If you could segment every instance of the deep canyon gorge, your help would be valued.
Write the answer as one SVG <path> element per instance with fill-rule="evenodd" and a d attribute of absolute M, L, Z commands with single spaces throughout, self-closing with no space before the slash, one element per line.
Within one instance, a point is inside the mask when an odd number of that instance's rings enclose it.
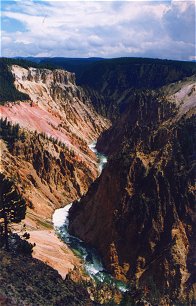
<path fill-rule="evenodd" d="M 144 300 L 153 305 L 193 305 L 195 284 L 194 277 L 195 251 L 194 247 L 195 213 L 194 209 L 195 149 L 196 72 L 195 63 L 146 59 L 123 59 L 118 59 L 93 62 L 78 75 L 61 68 L 43 68 L 36 64 L 23 61 L 2 61 L 2 71 L 1 76 L 6 83 L 6 73 L 14 88 L 13 99 L 3 99 L 0 106 L 1 120 L 1 171 L 14 182 L 27 204 L 26 218 L 23 222 L 30 234 L 30 242 L 34 243 L 32 263 L 29 258 L 28 267 L 33 266 L 36 271 L 41 267 L 51 283 L 53 277 L 59 284 L 59 291 L 48 299 L 44 293 L 44 282 L 48 291 L 47 282 L 39 273 L 39 280 L 42 285 L 43 292 L 36 291 L 36 282 L 30 285 L 34 290 L 37 305 L 93 305 L 106 304 L 137 305 Z M 100 290 L 94 285 L 84 286 L 84 282 L 92 282 L 85 273 L 82 260 L 70 248 L 57 238 L 52 222 L 52 216 L 55 210 L 73 202 L 68 215 L 69 223 L 69 234 L 76 236 L 98 252 L 105 270 L 118 281 L 124 283 L 129 289 L 125 294 L 103 286 Z M 4 299 L 20 305 L 34 305 L 31 299 L 21 294 L 21 289 L 15 285 L 13 278 L 10 293 L 2 288 L 0 292 Z M 20 257 L 13 259 L 2 250 L 0 256 L 3 262 L 1 274 L 7 278 L 6 261 L 15 266 L 15 274 L 20 268 Z M 96 149 L 109 158 L 101 174 L 99 167 L 99 156 L 88 147 L 97 140 Z M 96 295 L 95 290 L 104 291 L 101 297 Z M 24 95 L 22 99 L 16 99 L 18 92 Z M 18 232 L 22 225 L 17 225 L 14 230 Z M 67 289 L 70 295 L 66 300 Z"/>

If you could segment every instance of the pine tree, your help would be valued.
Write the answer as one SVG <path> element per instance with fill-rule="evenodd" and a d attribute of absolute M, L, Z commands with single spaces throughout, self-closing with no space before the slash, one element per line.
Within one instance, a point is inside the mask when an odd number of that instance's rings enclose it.
<path fill-rule="evenodd" d="M 25 218 L 26 206 L 26 204 L 23 198 L 22 198 L 11 180 L 5 177 L 4 173 L 0 173 L 0 221 L 2 220 L 1 224 L 3 239 L 4 237 L 4 243 L 7 251 L 8 249 L 9 251 L 9 227 L 10 223 L 18 223 L 23 219 Z"/>

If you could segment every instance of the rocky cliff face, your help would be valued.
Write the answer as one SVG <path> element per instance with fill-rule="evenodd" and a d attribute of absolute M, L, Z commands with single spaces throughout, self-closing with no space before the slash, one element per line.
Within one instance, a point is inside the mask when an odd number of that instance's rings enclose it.
<path fill-rule="evenodd" d="M 19 91 L 23 92 L 29 96 L 31 100 L 23 102 L 18 101 L 0 106 L 1 117 L 5 119 L 12 124 L 19 124 L 21 129 L 18 135 L 5 135 L 1 150 L 2 158 L 2 170 L 12 177 L 14 176 L 20 187 L 20 190 L 38 218 L 41 217 L 49 218 L 54 210 L 56 208 L 73 201 L 85 193 L 92 182 L 98 174 L 96 167 L 96 155 L 89 149 L 88 144 L 98 137 L 103 130 L 109 127 L 110 123 L 108 120 L 97 114 L 90 102 L 85 96 L 82 89 L 75 84 L 75 74 L 60 70 L 53 70 L 33 68 L 24 68 L 14 65 L 10 68 L 15 78 L 15 85 Z M 22 133 L 23 139 L 17 138 Z M 5 142 L 9 143 L 7 148 Z"/>
<path fill-rule="evenodd" d="M 14 179 L 21 192 L 29 204 L 29 208 L 40 217 L 50 218 L 54 209 L 69 203 L 79 197 L 86 192 L 89 186 L 97 175 L 96 161 L 92 155 L 92 161 L 88 163 L 66 147 L 61 143 L 55 143 L 55 140 L 48 139 L 44 136 L 36 133 L 24 132 L 23 135 L 20 129 L 19 133 L 24 137 L 21 139 L 15 138 L 11 144 L 8 138 L 4 137 L 4 138 L 8 143 L 8 147 L 4 141 L 1 141 L 1 156 L 2 170 Z"/>
<path fill-rule="evenodd" d="M 113 120 L 118 118 L 119 114 L 122 114 L 127 108 L 131 101 L 130 97 L 134 94 L 136 90 L 138 91 L 146 89 L 151 90 L 156 89 L 168 84 L 179 81 L 196 73 L 196 68 L 195 63 L 187 62 L 170 61 L 168 60 L 137 58 L 119 58 L 115 59 L 110 59 L 93 63 L 79 76 L 78 80 L 81 85 L 86 91 L 91 98 L 96 109 L 99 113 Z"/>
<path fill-rule="evenodd" d="M 193 298 L 194 224 L 194 173 L 195 168 L 194 159 L 195 100 L 195 77 L 186 81 L 164 88 L 157 92 L 148 90 L 137 92 L 129 98 L 129 107 L 111 129 L 104 133 L 98 144 L 98 148 L 109 155 L 109 161 L 100 178 L 93 183 L 86 196 L 72 206 L 70 217 L 70 231 L 91 245 L 96 247 L 100 253 L 107 268 L 119 279 L 128 280 L 136 284 L 136 288 L 142 288 L 142 294 L 154 304 L 170 304 L 174 302 L 189 303 Z"/>
<path fill-rule="evenodd" d="M 29 103 L 25 102 L 11 103 L 1 107 L 1 116 L 15 123 L 19 123 L 22 127 L 39 132 L 43 132 L 50 136 L 55 137 L 71 146 L 77 146 L 77 139 L 84 140 L 88 142 L 98 137 L 103 130 L 109 126 L 109 121 L 98 115 L 95 111 L 90 102 L 86 97 L 82 89 L 75 84 L 75 74 L 61 70 L 53 70 L 33 68 L 26 69 L 19 66 L 13 65 L 11 70 L 15 78 L 15 85 L 17 89 L 29 95 L 30 99 Z"/>
<path fill-rule="evenodd" d="M 50 217 L 55 208 L 70 202 L 87 193 L 81 200 L 73 205 L 70 216 L 70 231 L 98 249 L 108 270 L 118 278 L 136 285 L 136 289 L 142 289 L 142 294 L 153 304 L 171 305 L 175 302 L 185 304 L 193 299 L 193 261 L 194 257 L 193 240 L 193 222 L 195 217 L 193 208 L 194 176 L 194 142 L 193 133 L 195 121 L 195 79 L 191 78 L 183 82 L 167 86 L 160 90 L 154 89 L 191 73 L 192 69 L 170 68 L 164 64 L 160 73 L 159 65 L 147 63 L 143 66 L 135 63 L 133 70 L 127 69 L 127 62 L 119 68 L 117 59 L 116 70 L 111 72 L 111 64 L 105 70 L 104 66 L 93 75 L 89 72 L 86 92 L 76 85 L 74 74 L 60 70 L 37 69 L 12 66 L 11 70 L 15 78 L 15 86 L 31 98 L 26 102 L 17 101 L 0 106 L 1 116 L 8 121 L 1 120 L 3 135 L 1 141 L 1 169 L 9 176 L 13 178 L 28 204 L 27 220 L 29 228 L 46 228 L 51 231 Z M 93 183 L 98 174 L 96 168 L 96 158 L 87 145 L 110 126 L 110 122 L 97 114 L 92 105 L 91 97 L 100 113 L 105 114 L 114 119 L 120 113 L 120 117 L 98 142 L 98 149 L 109 155 L 109 161 L 101 176 Z M 100 76 L 102 69 L 106 72 L 100 82 Z"/>

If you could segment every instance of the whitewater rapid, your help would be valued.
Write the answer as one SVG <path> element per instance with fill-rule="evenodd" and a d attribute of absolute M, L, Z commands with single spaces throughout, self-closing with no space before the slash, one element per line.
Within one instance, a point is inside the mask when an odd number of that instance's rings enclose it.
<path fill-rule="evenodd" d="M 62 208 L 56 209 L 53 215 L 53 223 L 55 230 L 60 238 L 71 248 L 73 252 L 83 260 L 84 267 L 88 275 L 92 277 L 96 281 L 105 282 L 111 284 L 116 287 L 120 290 L 124 292 L 127 290 L 125 284 L 120 281 L 118 281 L 114 278 L 105 270 L 100 257 L 95 249 L 91 248 L 83 241 L 76 237 L 69 234 L 68 230 L 69 224 L 69 220 L 68 218 L 69 214 L 69 210 L 73 203 L 71 203 Z M 99 153 L 96 149 L 96 142 L 94 142 L 88 146 L 97 156 L 98 160 L 98 165 L 99 175 L 100 175 L 104 167 L 107 162 L 107 157 L 104 155 Z"/>

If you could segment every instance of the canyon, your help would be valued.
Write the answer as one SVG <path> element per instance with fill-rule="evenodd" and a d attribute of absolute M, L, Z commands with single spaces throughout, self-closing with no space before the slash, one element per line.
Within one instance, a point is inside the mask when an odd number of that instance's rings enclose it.
<path fill-rule="evenodd" d="M 84 96 L 82 89 L 76 86 L 74 74 L 61 70 L 53 70 L 30 68 L 26 69 L 15 64 L 10 68 L 14 76 L 16 88 L 28 95 L 30 100 L 10 102 L 0 106 L 1 119 L 5 121 L 1 125 L 2 131 L 6 131 L 9 125 L 19 125 L 19 135 L 14 136 L 10 127 L 10 135 L 1 136 L 1 171 L 13 179 L 28 206 L 25 220 L 17 230 L 21 229 L 24 223 L 31 236 L 30 242 L 36 244 L 32 256 L 47 263 L 54 268 L 65 278 L 69 271 L 76 267 L 81 268 L 80 260 L 56 238 L 51 221 L 52 215 L 55 209 L 63 206 L 80 197 L 86 192 L 99 173 L 97 166 L 97 157 L 89 148 L 89 144 L 100 135 L 102 131 L 110 126 L 110 121 L 97 114 L 90 103 Z M 60 257 L 63 263 L 57 262 Z"/>
<path fill-rule="evenodd" d="M 1 118 L 1 171 L 13 179 L 28 206 L 25 221 L 14 229 L 18 232 L 25 222 L 32 243 L 36 243 L 32 255 L 54 268 L 65 278 L 72 272 L 77 281 L 83 277 L 82 264 L 79 258 L 55 236 L 51 220 L 54 210 L 73 202 L 69 215 L 69 232 L 81 239 L 90 247 L 96 248 L 100 255 L 107 270 L 117 279 L 126 283 L 130 288 L 124 299 L 135 305 L 137 300 L 144 298 L 153 305 L 172 305 L 176 303 L 191 304 L 194 299 L 194 278 L 193 274 L 194 258 L 194 187 L 195 165 L 194 156 L 195 150 L 194 143 L 196 91 L 195 65 L 189 63 L 143 59 L 118 59 L 114 60 L 95 61 L 79 76 L 61 69 L 51 69 L 22 66 L 15 63 L 8 67 L 13 76 L 15 89 L 24 94 L 25 100 L 6 101 L 0 105 Z M 97 139 L 97 150 L 108 156 L 108 162 L 100 176 L 97 157 L 88 146 Z"/>
<path fill-rule="evenodd" d="M 28 205 L 34 207 L 34 212 L 41 216 L 43 212 L 46 217 L 51 217 L 52 211 L 61 205 L 66 204 L 85 193 L 90 184 L 98 174 L 96 166 L 96 157 L 89 148 L 88 144 L 98 137 L 103 130 L 109 127 L 109 121 L 96 113 L 88 101 L 84 100 L 82 89 L 76 86 L 73 73 L 58 70 L 52 71 L 46 69 L 42 70 L 31 68 L 27 69 L 17 66 L 12 66 L 12 72 L 15 77 L 15 85 L 20 91 L 29 95 L 30 100 L 24 102 L 18 101 L 0 106 L 1 117 L 14 124 L 19 124 L 20 128 L 24 131 L 23 140 L 16 140 L 8 150 L 6 146 L 2 144 L 2 166 L 7 173 L 13 173 L 20 168 L 18 174 L 19 186 L 28 194 L 24 197 L 32 204 Z M 33 191 L 41 190 L 37 194 Z M 41 207 L 39 207 L 39 201 L 41 201 Z M 24 184 L 29 185 L 24 188 Z"/>
<path fill-rule="evenodd" d="M 158 92 L 150 90 L 141 90 L 130 97 L 129 105 L 126 110 L 108 131 L 104 132 L 97 145 L 97 149 L 110 157 L 101 177 L 92 184 L 87 194 L 79 202 L 75 202 L 70 211 L 70 232 L 98 249 L 107 268 L 116 278 L 126 281 L 132 281 L 136 287 L 142 289 L 147 299 L 154 303 L 166 305 L 178 301 L 185 304 L 193 300 L 194 290 L 193 269 L 194 263 L 194 222 L 195 218 L 194 207 L 194 183 L 195 169 L 194 156 L 195 152 L 194 139 L 196 100 L 196 77 L 191 77 L 181 82 L 161 88 Z"/>

